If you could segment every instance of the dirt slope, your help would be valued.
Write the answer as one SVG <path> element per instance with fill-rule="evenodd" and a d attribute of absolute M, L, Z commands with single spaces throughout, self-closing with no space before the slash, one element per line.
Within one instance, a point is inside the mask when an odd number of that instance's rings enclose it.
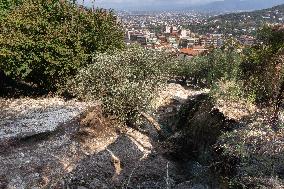
<path fill-rule="evenodd" d="M 188 181 L 188 175 L 184 174 L 187 167 L 165 156 L 168 146 L 160 142 L 155 129 L 148 124 L 140 131 L 129 128 L 122 127 L 113 120 L 104 118 L 98 104 L 92 103 L 82 103 L 73 101 L 65 102 L 58 98 L 44 99 L 1 99 L 0 124 L 0 138 L 1 142 L 0 151 L 0 188 L 18 189 L 33 188 L 151 188 L 207 188 L 206 186 L 194 184 Z M 158 111 L 153 115 L 156 119 L 162 121 L 176 113 L 187 98 L 202 93 L 186 90 L 177 84 L 170 84 L 160 95 L 156 105 Z"/>

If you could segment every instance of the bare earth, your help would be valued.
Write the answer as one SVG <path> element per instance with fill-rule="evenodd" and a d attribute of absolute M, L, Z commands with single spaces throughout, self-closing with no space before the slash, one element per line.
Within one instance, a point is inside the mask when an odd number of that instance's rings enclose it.
<path fill-rule="evenodd" d="M 192 185 L 183 174 L 183 168 L 176 162 L 170 160 L 163 156 L 164 148 L 156 137 L 157 133 L 151 126 L 142 131 L 123 127 L 111 120 L 103 117 L 98 103 L 88 103 L 72 101 L 66 102 L 59 98 L 52 98 L 36 99 L 24 98 L 22 99 L 0 99 L 0 180 L 0 188 L 16 189 L 35 188 L 147 188 L 181 188 L 208 188 L 201 185 Z M 169 113 L 176 111 L 187 98 L 200 93 L 186 90 L 179 85 L 171 84 L 161 93 L 156 107 L 167 107 L 162 109 Z M 175 105 L 169 106 L 172 100 L 176 101 Z"/>

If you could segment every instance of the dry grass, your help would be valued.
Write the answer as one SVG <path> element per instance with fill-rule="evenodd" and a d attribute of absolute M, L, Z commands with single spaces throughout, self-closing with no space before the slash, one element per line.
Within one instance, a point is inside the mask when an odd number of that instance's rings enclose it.
<path fill-rule="evenodd" d="M 216 106 L 229 118 L 237 120 L 239 123 L 237 127 L 232 131 L 224 133 L 218 142 L 218 146 L 224 149 L 224 154 L 228 156 L 234 157 L 240 160 L 240 162 L 237 166 L 237 174 L 233 179 L 235 183 L 251 188 L 284 188 L 284 128 L 279 127 L 278 129 L 273 128 L 270 123 L 270 114 L 268 109 L 261 109 L 249 103 L 240 102 L 218 101 Z M 280 122 L 279 125 L 284 124 Z"/>

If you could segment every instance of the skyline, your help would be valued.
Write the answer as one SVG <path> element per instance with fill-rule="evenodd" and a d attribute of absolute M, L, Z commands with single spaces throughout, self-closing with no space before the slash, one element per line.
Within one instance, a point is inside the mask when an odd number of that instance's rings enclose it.
<path fill-rule="evenodd" d="M 269 0 L 271 1 L 263 0 L 202 0 L 204 1 L 197 0 L 174 0 L 176 1 L 168 0 L 142 0 L 144 1 L 138 0 L 78 0 L 79 5 L 84 3 L 85 6 L 92 6 L 110 9 L 121 10 L 139 10 L 143 11 L 148 10 L 150 11 L 155 10 L 179 10 L 184 9 L 207 10 L 212 10 L 216 11 L 220 10 L 224 11 L 225 10 L 231 11 L 248 10 L 253 10 L 267 8 L 284 3 L 284 0 Z"/>
<path fill-rule="evenodd" d="M 181 8 L 185 6 L 192 6 L 201 5 L 216 1 L 221 1 L 219 0 L 203 0 L 201 3 L 200 0 L 174 0 L 176 1 L 168 0 L 142 0 L 144 1 L 138 0 L 88 0 L 84 0 L 84 5 L 89 6 L 95 5 L 97 7 L 107 8 L 118 9 L 141 9 L 139 8 L 148 9 L 166 9 L 174 7 L 175 8 Z M 82 4 L 83 0 L 78 0 L 79 4 Z"/>

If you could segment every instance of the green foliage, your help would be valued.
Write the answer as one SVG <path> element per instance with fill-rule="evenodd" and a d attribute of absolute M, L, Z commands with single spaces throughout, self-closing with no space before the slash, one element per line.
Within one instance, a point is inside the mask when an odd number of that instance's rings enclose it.
<path fill-rule="evenodd" d="M 112 12 L 107 12 L 104 10 L 96 10 L 94 11 L 78 7 L 78 6 L 67 1 L 62 1 L 56 0 L 50 1 L 30 0 L 24 2 L 21 6 L 11 11 L 3 20 L 0 24 L 0 69 L 4 70 L 10 76 L 33 83 L 48 89 L 55 89 L 57 83 L 64 83 L 68 77 L 76 74 L 78 69 L 91 62 L 92 54 L 118 48 L 124 48 L 123 37 L 124 33 L 121 27 L 116 22 L 116 20 Z"/>
<path fill-rule="evenodd" d="M 284 28 L 277 27 L 264 27 L 258 33 L 258 39 L 260 43 L 252 48 L 244 49 L 244 61 L 241 63 L 239 71 L 239 80 L 233 81 L 224 80 L 217 85 L 211 92 L 217 99 L 228 99 L 226 105 L 232 102 L 232 97 L 245 97 L 245 100 L 255 103 L 264 103 L 271 102 L 263 110 L 253 108 L 248 115 L 242 117 L 241 124 L 233 129 L 233 131 L 224 132 L 218 141 L 218 145 L 223 149 L 223 154 L 227 157 L 238 159 L 238 163 L 235 167 L 235 174 L 230 180 L 233 188 L 280 188 L 283 184 L 283 174 L 282 167 L 284 159 L 282 145 L 280 141 L 283 139 L 283 128 L 278 114 L 280 105 L 283 105 L 284 79 Z M 238 112 L 243 112 L 240 102 L 237 98 L 239 105 Z"/>
<path fill-rule="evenodd" d="M 257 102 L 260 102 L 272 100 L 283 82 L 283 60 L 281 60 L 281 56 L 283 56 L 284 40 L 284 30 L 277 27 L 276 28 L 268 27 L 263 27 L 258 33 L 258 38 L 262 43 L 244 51 L 245 59 L 241 66 L 242 76 L 243 81 L 244 79 L 245 89 L 247 94 L 254 94 Z"/>
<path fill-rule="evenodd" d="M 216 49 L 204 56 L 199 56 L 194 58 L 190 60 L 183 60 L 175 64 L 177 68 L 173 69 L 176 72 L 175 75 L 186 78 L 186 79 L 193 80 L 195 84 L 199 83 L 203 83 L 207 86 L 212 86 L 216 82 L 223 78 L 230 80 L 230 79 L 234 79 L 238 76 L 239 70 L 239 66 L 241 62 L 242 58 L 240 54 L 236 50 L 232 49 Z"/>
<path fill-rule="evenodd" d="M 237 101 L 243 98 L 244 97 L 244 93 L 242 89 L 242 82 L 234 80 L 221 80 L 213 84 L 212 88 L 211 86 L 210 96 L 214 98 L 212 99 L 219 99 L 229 101 Z M 250 101 L 250 99 L 247 100 Z"/>
<path fill-rule="evenodd" d="M 152 101 L 156 95 L 157 90 L 162 84 L 166 83 L 167 77 L 167 68 L 170 61 L 167 56 L 163 53 L 155 51 L 148 51 L 138 47 L 131 47 L 124 51 L 116 51 L 111 54 L 99 54 L 94 57 L 94 63 L 81 70 L 80 71 L 73 81 L 69 82 L 68 87 L 73 94 L 84 99 L 89 99 L 100 100 L 103 104 L 104 112 L 117 116 L 122 121 L 128 124 L 133 123 L 137 120 L 141 112 L 147 111 L 151 107 Z"/>
<path fill-rule="evenodd" d="M 213 86 L 212 91 L 213 96 L 220 96 L 222 94 L 228 98 L 237 98 L 241 97 L 250 102 L 261 102 L 268 101 L 273 104 L 278 103 L 283 99 L 284 85 L 284 64 L 283 60 L 284 52 L 284 29 L 278 26 L 272 27 L 264 26 L 257 34 L 259 43 L 253 47 L 247 48 L 242 51 L 237 51 L 238 45 L 233 41 L 229 41 L 222 49 L 216 49 L 204 56 L 196 57 L 190 60 L 184 60 L 175 64 L 173 71 L 176 75 L 184 78 L 193 81 L 193 84 L 205 84 L 208 88 Z M 236 86 L 233 87 L 234 82 Z"/>
<path fill-rule="evenodd" d="M 18 5 L 23 1 L 19 0 L 1 0 L 0 5 L 0 22 L 3 19 L 12 8 Z"/>

